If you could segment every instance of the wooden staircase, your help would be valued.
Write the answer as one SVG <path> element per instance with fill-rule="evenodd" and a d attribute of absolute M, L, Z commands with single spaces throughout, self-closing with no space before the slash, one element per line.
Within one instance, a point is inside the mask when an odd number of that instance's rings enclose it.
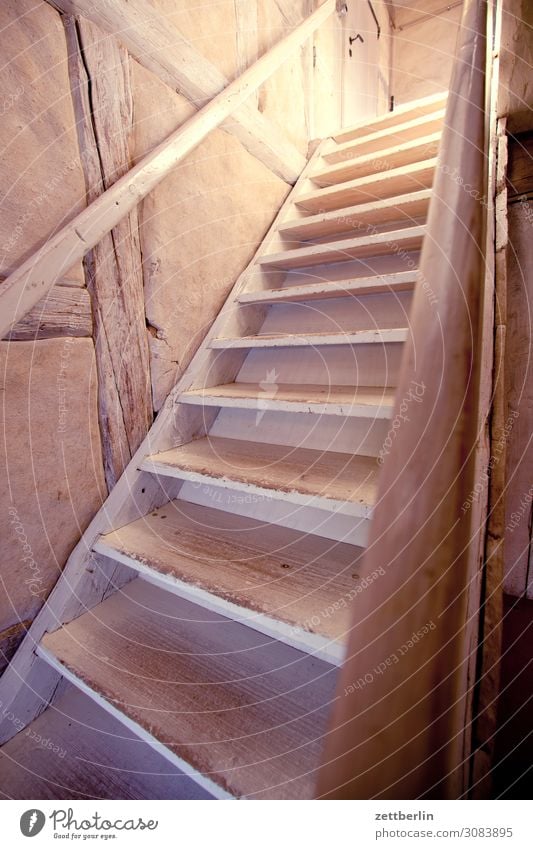
<path fill-rule="evenodd" d="M 403 344 L 409 333 L 409 311 L 427 215 L 446 98 L 444 94 L 412 104 L 321 142 L 250 266 L 246 270 L 130 466 L 76 549 L 33 636 L 41 661 L 73 683 L 217 798 L 311 798 L 336 677 L 354 605 L 364 604 L 364 582 L 379 580 L 379 574 L 366 575 L 362 557 L 377 496 L 379 454 L 389 430 Z"/>

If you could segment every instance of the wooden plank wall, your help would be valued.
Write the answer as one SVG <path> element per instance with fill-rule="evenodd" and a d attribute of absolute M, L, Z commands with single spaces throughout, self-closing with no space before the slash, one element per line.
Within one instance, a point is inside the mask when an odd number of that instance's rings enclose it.
<path fill-rule="evenodd" d="M 531 247 L 533 232 L 533 129 L 509 138 L 508 195 L 508 220 L 509 242 L 507 250 L 507 326 L 505 360 L 508 433 L 506 473 L 507 486 L 506 499 L 505 560 L 504 591 L 513 596 L 533 597 L 532 567 L 533 483 L 531 472 L 533 464 L 533 366 L 531 354 L 533 315 L 533 261 Z"/>
<path fill-rule="evenodd" d="M 92 337 L 92 327 L 91 300 L 87 289 L 75 281 L 64 280 L 56 284 L 44 298 L 21 319 L 5 338 L 11 341 L 26 341 L 48 339 L 67 336 L 76 337 Z"/>

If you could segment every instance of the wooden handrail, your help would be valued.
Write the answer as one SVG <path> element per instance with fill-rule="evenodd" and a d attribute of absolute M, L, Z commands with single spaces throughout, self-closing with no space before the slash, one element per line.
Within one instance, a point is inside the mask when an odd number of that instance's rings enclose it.
<path fill-rule="evenodd" d="M 49 240 L 4 281 L 0 289 L 0 339 L 4 336 L 48 291 L 60 277 L 80 259 L 165 177 L 176 165 L 245 101 L 335 10 L 335 0 L 326 0 L 321 6 L 197 113 L 146 156 L 132 169 Z"/>
<path fill-rule="evenodd" d="M 389 442 L 362 576 L 380 574 L 368 584 L 358 603 L 327 741 L 317 791 L 320 798 L 456 798 L 464 792 L 469 753 L 468 726 L 471 719 L 472 662 L 476 651 L 479 602 L 480 542 L 479 496 L 480 364 L 482 350 L 486 239 L 486 203 L 488 184 L 486 114 L 485 100 L 487 0 L 465 0 L 440 152 L 411 318 L 412 334 L 405 350 Z"/>

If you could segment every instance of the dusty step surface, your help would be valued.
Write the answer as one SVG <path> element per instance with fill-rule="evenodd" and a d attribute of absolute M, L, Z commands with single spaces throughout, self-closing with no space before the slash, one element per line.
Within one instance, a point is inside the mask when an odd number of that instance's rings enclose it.
<path fill-rule="evenodd" d="M 308 384 L 276 384 L 274 372 L 272 381 L 258 384 L 246 383 L 234 383 L 186 392 L 179 396 L 179 403 L 200 404 L 243 409 L 270 410 L 310 413 L 325 415 L 390 418 L 394 401 L 394 390 L 390 388 L 366 387 L 359 389 L 346 386 L 328 386 Z"/>
<path fill-rule="evenodd" d="M 220 796 L 259 798 L 312 798 L 318 761 L 336 676 L 335 668 L 267 638 L 254 631 L 137 579 L 83 616 L 44 638 L 38 652 L 46 659 L 61 666 L 164 745 L 193 769 L 198 780 L 221 787 Z"/>
<path fill-rule="evenodd" d="M 282 288 L 251 291 L 240 294 L 237 299 L 239 303 L 269 303 L 300 302 L 311 300 L 338 297 L 343 297 L 350 295 L 357 297 L 367 294 L 408 291 L 413 289 L 416 282 L 416 270 L 351 279 L 335 280 L 325 280 L 313 283 L 287 285 Z"/>
<path fill-rule="evenodd" d="M 366 203 L 431 188 L 437 162 L 436 158 L 431 158 L 414 164 L 393 169 L 374 175 L 367 176 L 336 185 L 318 189 L 296 196 L 294 202 L 298 208 L 314 213 L 319 213 L 361 203 Z"/>
<path fill-rule="evenodd" d="M 425 231 L 425 226 L 413 226 L 371 235 L 362 236 L 292 249 L 275 254 L 265 254 L 258 259 L 258 263 L 262 266 L 285 269 L 301 268 L 335 262 L 341 262 L 353 259 L 391 254 L 397 254 L 399 250 L 410 251 L 420 251 Z"/>
<path fill-rule="evenodd" d="M 300 334 L 286 334 L 282 333 L 270 334 L 260 334 L 255 336 L 232 338 L 218 338 L 211 340 L 210 347 L 214 349 L 255 348 L 310 347 L 368 344 L 383 344 L 407 341 L 408 328 L 403 327 L 379 330 L 372 329 L 368 330 L 344 331 L 337 333 L 323 332 Z"/>
<path fill-rule="evenodd" d="M 441 134 L 438 132 L 399 144 L 391 142 L 391 146 L 383 149 L 378 153 L 369 153 L 362 155 L 357 155 L 352 159 L 332 164 L 310 175 L 310 179 L 318 186 L 327 186 L 373 174 L 379 173 L 411 164 L 437 156 Z"/>
<path fill-rule="evenodd" d="M 280 224 L 278 231 L 282 236 L 298 239 L 303 241 L 325 236 L 363 230 L 369 227 L 395 222 L 407 222 L 414 223 L 418 219 L 426 217 L 431 196 L 431 190 L 422 190 L 416 192 L 332 211 L 295 219 L 290 219 Z"/>
<path fill-rule="evenodd" d="M 24 730 L 20 732 L 0 749 L 0 798 L 25 800 L 84 799 L 203 799 L 212 798 L 207 792 L 177 769 L 145 742 L 141 740 L 88 696 L 72 685 L 62 685 L 65 691 Z"/>
<path fill-rule="evenodd" d="M 271 635 L 284 641 L 283 634 L 295 636 L 303 648 L 302 633 L 320 636 L 322 641 L 309 641 L 308 650 L 323 646 L 326 651 L 331 641 L 344 641 L 350 621 L 350 605 L 360 592 L 359 562 L 364 549 L 217 510 L 179 500 L 170 503 L 146 516 L 98 540 L 95 550 L 134 568 L 141 566 L 171 578 L 187 588 L 195 588 L 201 591 L 196 600 L 200 605 L 208 593 L 211 598 L 211 609 L 254 627 L 254 612 L 273 621 L 270 630 Z M 332 646 L 331 658 L 342 658 L 342 645 Z M 285 629 L 276 634 L 276 621 L 291 626 L 292 630 Z"/>
<path fill-rule="evenodd" d="M 143 470 L 195 481 L 204 480 L 234 488 L 271 493 L 272 497 L 282 498 L 300 503 L 310 503 L 311 498 L 314 505 L 337 510 L 356 516 L 368 517 L 375 501 L 379 466 L 375 458 L 331 452 L 214 437 L 204 437 L 177 448 L 148 457 L 141 465 Z"/>
<path fill-rule="evenodd" d="M 397 107 L 393 112 L 387 112 L 370 122 L 363 122 L 333 135 L 333 139 L 339 144 L 355 139 L 358 139 L 379 131 L 394 127 L 400 123 L 428 114 L 434 111 L 445 107 L 449 92 L 443 91 Z"/>
<path fill-rule="evenodd" d="M 419 117 L 402 122 L 391 128 L 380 129 L 361 138 L 339 144 L 330 141 L 329 146 L 324 148 L 321 156 L 324 161 L 331 164 L 346 161 L 346 159 L 377 152 L 383 149 L 389 148 L 392 144 L 398 144 L 435 133 L 441 132 L 445 114 L 445 109 L 440 109 Z"/>

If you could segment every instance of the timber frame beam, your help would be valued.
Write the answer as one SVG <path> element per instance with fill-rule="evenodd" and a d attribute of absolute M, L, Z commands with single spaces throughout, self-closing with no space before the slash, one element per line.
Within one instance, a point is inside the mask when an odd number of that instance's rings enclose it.
<path fill-rule="evenodd" d="M 4 337 L 11 329 L 49 290 L 61 276 L 83 257 L 157 186 L 166 175 L 214 129 L 219 126 L 231 115 L 233 120 L 251 94 L 282 65 L 286 58 L 310 36 L 335 10 L 335 0 L 327 0 L 318 9 L 187 121 L 59 231 L 7 278 L 0 290 L 1 319 L 0 324 L 0 338 Z M 140 0 L 132 0 L 131 7 Z"/>
<path fill-rule="evenodd" d="M 192 44 L 160 13 L 146 0 L 61 0 L 48 0 L 60 12 L 75 16 L 83 16 L 119 40 L 133 57 L 175 91 L 184 96 L 198 108 L 202 107 L 229 85 L 229 80 L 211 63 L 195 50 Z M 236 137 L 247 150 L 286 182 L 293 184 L 304 167 L 305 158 L 280 130 L 261 114 L 253 104 L 244 104 L 232 114 L 231 121 L 222 125 L 222 129 Z"/>

